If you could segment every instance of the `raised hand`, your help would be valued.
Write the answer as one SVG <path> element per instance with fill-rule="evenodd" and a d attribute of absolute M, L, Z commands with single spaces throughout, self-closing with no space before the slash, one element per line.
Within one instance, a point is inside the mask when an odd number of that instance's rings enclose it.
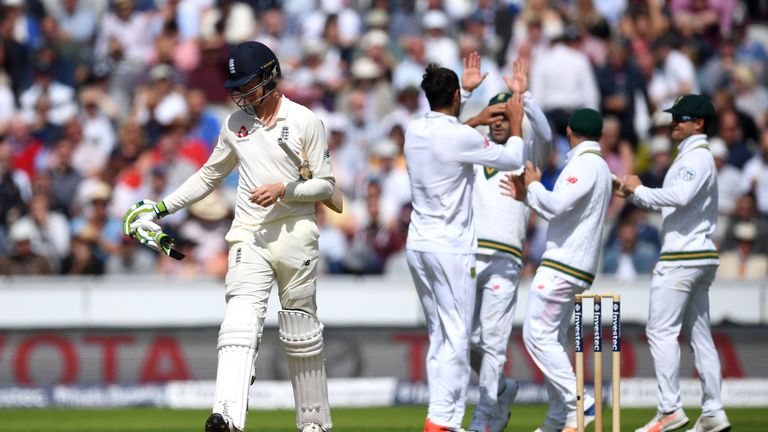
<path fill-rule="evenodd" d="M 509 129 L 510 135 L 515 136 L 522 137 L 522 125 L 524 114 L 524 105 L 522 93 L 513 93 L 512 97 L 508 99 L 504 106 L 506 115 L 509 120 Z"/>
<path fill-rule="evenodd" d="M 475 127 L 481 125 L 491 125 L 496 121 L 502 118 L 505 113 L 505 105 L 501 104 L 495 104 L 486 107 L 478 114 L 465 122 L 468 126 Z"/>
<path fill-rule="evenodd" d="M 479 86 L 488 74 L 487 72 L 481 74 L 480 67 L 480 62 L 481 64 L 480 55 L 476 52 L 471 52 L 468 56 L 462 59 L 463 65 L 463 71 L 461 81 L 462 88 L 467 91 L 472 91 Z"/>
<path fill-rule="evenodd" d="M 525 93 L 528 89 L 528 80 L 529 64 L 526 60 L 518 59 L 513 64 L 513 74 L 512 78 L 505 76 L 503 77 L 509 89 L 514 93 Z"/>

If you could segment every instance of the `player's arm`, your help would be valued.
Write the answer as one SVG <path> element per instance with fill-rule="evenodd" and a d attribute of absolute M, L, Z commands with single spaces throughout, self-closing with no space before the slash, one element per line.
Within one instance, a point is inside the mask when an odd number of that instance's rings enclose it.
<path fill-rule="evenodd" d="M 660 188 L 650 188 L 643 185 L 637 176 L 625 176 L 623 180 L 624 188 L 631 194 L 630 201 L 646 208 L 660 207 L 683 207 L 688 205 L 708 180 L 711 174 L 702 158 L 694 158 L 692 153 L 672 175 L 678 175 L 681 180 L 674 185 Z"/>
<path fill-rule="evenodd" d="M 503 109 L 509 119 L 510 136 L 506 146 L 491 145 L 488 139 L 470 127 L 464 127 L 459 130 L 455 142 L 458 147 L 455 157 L 456 161 L 478 164 L 506 171 L 516 170 L 523 165 L 524 157 L 522 134 L 522 118 L 524 114 L 522 95 L 514 94 L 503 107 L 493 105 L 485 108 L 478 117 L 492 121 L 495 110 Z M 464 126 L 471 126 L 469 122 Z"/>
<path fill-rule="evenodd" d="M 545 115 L 541 109 L 535 102 L 531 93 L 526 91 L 523 95 L 525 115 L 529 119 L 534 135 L 532 142 L 526 143 L 530 153 L 533 164 L 538 167 L 543 169 L 547 164 L 551 153 L 553 144 L 551 127 Z"/>
<path fill-rule="evenodd" d="M 590 167 L 588 161 L 577 159 L 566 166 L 560 176 L 565 178 L 565 182 L 558 180 L 553 191 L 548 191 L 540 181 L 540 175 L 534 180 L 527 184 L 527 194 L 525 202 L 535 212 L 543 216 L 555 217 L 569 211 L 585 196 L 592 190 L 596 181 L 595 170 Z M 533 167 L 530 161 L 526 167 L 526 172 L 532 171 L 539 172 L 538 168 Z"/>
<path fill-rule="evenodd" d="M 192 205 L 206 196 L 216 188 L 221 182 L 237 165 L 238 159 L 228 140 L 225 124 L 219 137 L 218 142 L 208 160 L 201 168 L 158 204 L 163 204 L 166 210 L 166 214 L 172 213 Z"/>
<path fill-rule="evenodd" d="M 285 192 L 282 198 L 285 201 L 314 202 L 328 200 L 334 192 L 335 182 L 324 127 L 319 118 L 314 117 L 308 122 L 304 135 L 304 153 L 313 176 L 310 180 L 302 181 L 294 181 L 284 182 Z"/>
<path fill-rule="evenodd" d="M 488 74 L 488 72 L 482 73 L 480 72 L 481 62 L 480 55 L 476 52 L 471 52 L 468 56 L 462 59 L 463 66 L 463 70 L 461 78 L 461 87 L 460 92 L 461 100 L 460 111 L 462 111 L 466 102 L 469 98 L 473 90 L 479 86 Z"/>

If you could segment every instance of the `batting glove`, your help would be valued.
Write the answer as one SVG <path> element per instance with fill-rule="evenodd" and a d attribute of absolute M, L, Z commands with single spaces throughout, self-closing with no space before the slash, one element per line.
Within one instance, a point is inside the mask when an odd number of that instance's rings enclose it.
<path fill-rule="evenodd" d="M 158 204 L 151 200 L 140 200 L 131 207 L 124 215 L 122 223 L 123 233 L 128 236 L 136 238 L 134 233 L 138 228 L 142 228 L 147 231 L 160 232 L 160 227 L 153 222 L 169 214 L 165 205 L 161 200 Z"/>

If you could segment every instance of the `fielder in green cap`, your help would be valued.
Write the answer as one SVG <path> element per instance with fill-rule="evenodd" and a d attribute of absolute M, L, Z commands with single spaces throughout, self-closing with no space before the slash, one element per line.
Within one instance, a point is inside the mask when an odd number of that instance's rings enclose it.
<path fill-rule="evenodd" d="M 662 212 L 662 247 L 660 257 L 652 276 L 648 317 L 646 331 L 653 358 L 658 385 L 658 413 L 646 424 L 635 432 L 679 429 L 690 422 L 682 407 L 679 381 L 680 353 L 678 337 L 682 334 L 693 350 L 696 368 L 703 386 L 702 412 L 691 432 L 712 432 L 729 430 L 731 426 L 721 401 L 721 365 L 710 333 L 708 292 L 719 264 L 718 252 L 711 236 L 716 229 L 718 200 L 717 173 L 713 156 L 708 147 L 706 128 L 716 113 L 709 99 L 701 95 L 689 94 L 678 98 L 672 107 L 664 111 L 672 113 L 671 136 L 678 143 L 678 155 L 667 172 L 661 188 L 645 188 L 637 176 L 626 176 L 620 181 L 614 179 L 614 189 L 618 195 L 627 197 L 632 204 Z"/>
<path fill-rule="evenodd" d="M 472 204 L 477 242 L 475 292 L 476 296 L 470 343 L 472 369 L 477 373 L 480 396 L 468 429 L 479 431 L 502 431 L 507 425 L 510 407 L 517 393 L 517 383 L 504 375 L 504 370 L 523 265 L 522 257 L 530 211 L 523 203 L 510 199 L 499 199 L 500 181 L 506 177 L 506 172 L 475 164 Z M 489 107 L 506 104 L 511 98 L 514 103 L 513 92 L 522 95 L 524 115 L 520 124 L 523 139 L 510 139 L 510 119 L 505 115 L 500 115 L 490 124 L 487 139 L 495 144 L 520 151 L 525 159 L 530 159 L 541 168 L 547 163 L 552 145 L 551 128 L 546 117 L 527 90 L 528 64 L 517 60 L 513 66 L 514 73 L 507 92 L 498 93 L 488 101 Z"/>
<path fill-rule="evenodd" d="M 566 164 L 556 181 L 552 191 L 547 190 L 540 181 L 542 172 L 528 161 L 523 176 L 509 176 L 501 185 L 507 194 L 524 203 L 549 222 L 545 251 L 530 287 L 523 328 L 523 339 L 527 350 L 544 375 L 550 402 L 546 418 L 538 430 L 545 431 L 576 430 L 578 414 L 584 414 L 584 425 L 594 421 L 594 398 L 588 394 L 577 402 L 576 378 L 568 353 L 566 330 L 573 310 L 574 296 L 589 288 L 593 283 L 597 269 L 606 214 L 611 195 L 611 172 L 600 151 L 598 140 L 602 134 L 603 121 L 599 112 L 589 109 L 579 109 L 570 116 L 566 130 L 571 149 L 568 153 Z"/>

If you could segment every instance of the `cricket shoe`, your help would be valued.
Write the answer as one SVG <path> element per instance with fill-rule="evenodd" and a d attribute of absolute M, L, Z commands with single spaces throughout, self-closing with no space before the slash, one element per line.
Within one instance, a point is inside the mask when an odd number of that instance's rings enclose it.
<path fill-rule="evenodd" d="M 492 416 L 480 410 L 476 409 L 473 415 L 472 420 L 468 428 L 467 432 L 491 432 L 492 430 L 490 424 L 491 424 Z"/>
<path fill-rule="evenodd" d="M 693 427 L 685 432 L 726 432 L 731 430 L 731 425 L 725 413 L 715 416 L 700 416 Z"/>
<path fill-rule="evenodd" d="M 659 412 L 644 426 L 635 430 L 635 432 L 664 432 L 676 430 L 688 424 L 689 420 L 682 408 L 666 414 Z"/>
<path fill-rule="evenodd" d="M 427 418 L 424 427 L 424 432 L 474 432 L 471 430 L 466 430 L 460 427 L 459 428 L 455 428 L 444 426 L 439 425 L 432 422 Z"/>
<path fill-rule="evenodd" d="M 506 427 L 511 416 L 510 410 L 518 391 L 518 385 L 516 381 L 505 377 L 505 385 L 503 391 L 497 396 L 496 415 L 491 420 L 489 432 L 502 432 Z"/>
<path fill-rule="evenodd" d="M 533 432 L 560 432 L 562 431 L 558 428 L 554 428 L 545 424 L 540 426 Z"/>
<path fill-rule="evenodd" d="M 595 420 L 595 398 L 588 394 L 585 394 L 584 399 L 584 426 L 585 428 Z M 566 424 L 562 431 L 563 432 L 575 432 L 577 429 L 577 421 L 575 417 L 566 419 Z"/>
<path fill-rule="evenodd" d="M 301 427 L 301 432 L 329 432 L 323 428 L 319 425 L 315 423 L 310 423 L 308 424 L 304 424 L 302 428 Z"/>
<path fill-rule="evenodd" d="M 205 432 L 235 432 L 238 430 L 236 428 L 230 427 L 229 422 L 221 414 L 217 413 L 212 413 L 208 418 L 205 423 Z"/>

